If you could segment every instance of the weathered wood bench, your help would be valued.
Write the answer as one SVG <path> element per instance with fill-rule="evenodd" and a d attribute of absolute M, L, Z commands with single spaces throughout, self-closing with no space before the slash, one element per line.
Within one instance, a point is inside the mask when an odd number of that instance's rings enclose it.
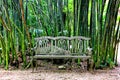
<path fill-rule="evenodd" d="M 74 59 L 85 59 L 89 61 L 91 58 L 91 53 L 92 53 L 90 48 L 89 47 L 89 42 L 90 38 L 82 37 L 83 36 L 67 37 L 63 36 L 57 37 L 53 37 L 45 36 L 43 37 L 35 38 L 35 47 L 32 49 L 35 51 L 35 55 L 33 55 L 32 60 L 32 61 L 36 60 L 36 61 L 40 59 L 63 59 L 67 58 Z M 34 66 L 33 69 L 34 71 Z"/>

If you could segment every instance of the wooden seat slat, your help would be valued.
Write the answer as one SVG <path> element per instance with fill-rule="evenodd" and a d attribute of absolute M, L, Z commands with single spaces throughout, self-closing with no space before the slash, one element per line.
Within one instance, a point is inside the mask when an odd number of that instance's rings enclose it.
<path fill-rule="evenodd" d="M 57 59 L 61 59 L 62 57 L 62 59 L 67 58 L 72 58 L 70 59 L 74 58 L 78 58 L 87 59 L 91 57 L 92 56 L 78 56 L 66 55 L 35 55 L 34 58 L 36 59 L 40 59 L 38 58 L 42 59 L 47 58 Z"/>

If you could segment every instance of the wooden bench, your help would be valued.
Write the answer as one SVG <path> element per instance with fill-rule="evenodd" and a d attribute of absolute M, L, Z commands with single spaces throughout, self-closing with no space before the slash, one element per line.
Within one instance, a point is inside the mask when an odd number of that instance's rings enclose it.
<path fill-rule="evenodd" d="M 35 51 L 35 55 L 33 55 L 32 60 L 32 61 L 36 60 L 36 61 L 40 59 L 63 59 L 67 58 L 74 59 L 81 59 L 88 60 L 88 65 L 89 63 L 90 58 L 91 60 L 91 48 L 89 46 L 89 42 L 90 38 L 83 37 L 81 36 L 67 37 L 63 36 L 57 37 L 44 36 L 44 37 L 35 38 L 35 47 L 32 49 Z M 33 69 L 34 71 L 34 66 Z M 33 64 L 32 65 L 33 67 Z"/>

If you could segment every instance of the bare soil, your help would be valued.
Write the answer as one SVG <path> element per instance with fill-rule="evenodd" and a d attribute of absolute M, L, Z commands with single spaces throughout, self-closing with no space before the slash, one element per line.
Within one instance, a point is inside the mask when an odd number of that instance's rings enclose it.
<path fill-rule="evenodd" d="M 0 72 L 0 80 L 97 80 L 95 79 L 100 80 L 120 80 L 120 67 L 118 67 L 113 70 L 99 70 L 92 72 L 86 72 L 70 71 L 49 71 L 51 70 L 45 71 L 36 72 L 32 73 L 31 71 L 32 71 L 31 69 L 27 70 L 16 70 L 8 71 L 1 69 Z"/>
<path fill-rule="evenodd" d="M 0 80 L 120 80 L 120 49 L 119 47 L 118 54 L 119 54 L 118 57 L 118 66 L 111 70 L 105 69 L 107 70 L 97 70 L 93 71 L 89 72 L 91 71 L 87 71 L 71 70 L 38 70 L 33 73 L 32 74 L 32 69 L 24 70 L 8 70 L 0 69 Z"/>

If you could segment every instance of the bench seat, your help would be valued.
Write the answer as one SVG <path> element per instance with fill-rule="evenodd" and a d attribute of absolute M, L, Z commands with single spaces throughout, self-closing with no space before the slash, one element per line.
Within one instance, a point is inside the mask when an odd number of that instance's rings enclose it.
<path fill-rule="evenodd" d="M 69 59 L 77 58 L 75 59 L 79 58 L 84 59 L 88 59 L 92 57 L 90 56 L 85 56 L 75 55 L 77 56 L 73 55 L 75 56 L 71 55 L 36 55 L 32 58 L 37 59 L 46 59 L 44 58 L 49 59 L 60 59 L 71 58 Z"/>

